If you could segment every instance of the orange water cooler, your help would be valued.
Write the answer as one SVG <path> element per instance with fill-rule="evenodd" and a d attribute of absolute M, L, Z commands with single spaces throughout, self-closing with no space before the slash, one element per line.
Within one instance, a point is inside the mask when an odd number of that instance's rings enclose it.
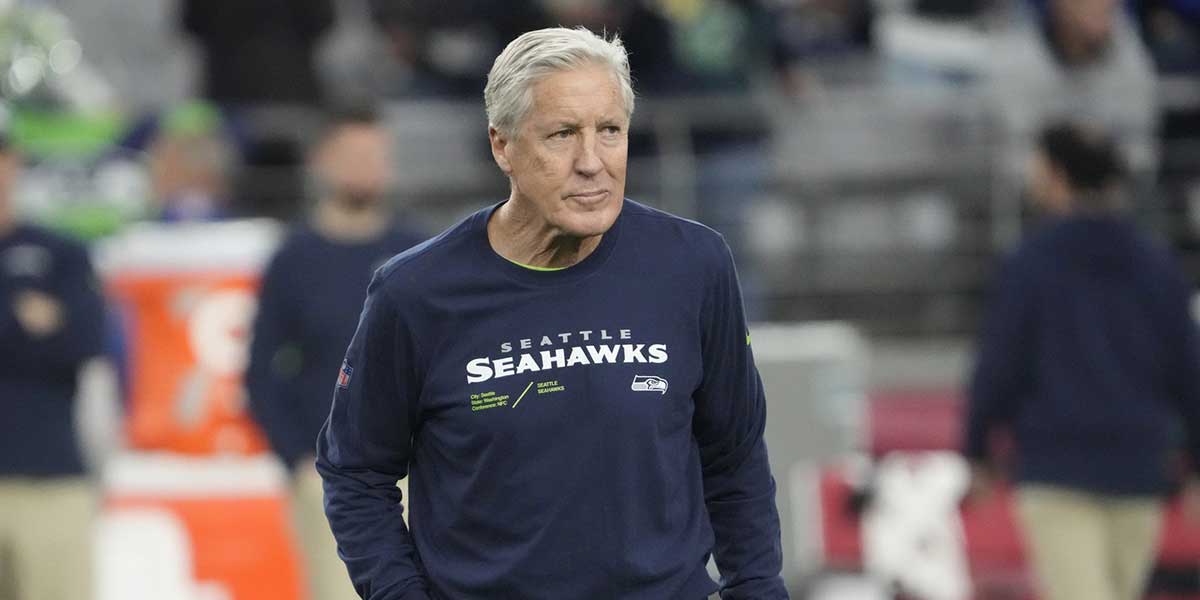
<path fill-rule="evenodd" d="M 302 577 L 289 518 L 286 472 L 268 451 L 262 435 L 248 417 L 241 378 L 247 361 L 249 328 L 254 315 L 259 274 L 279 240 L 279 226 L 267 221 L 236 221 L 219 223 L 138 225 L 99 246 L 96 261 L 110 297 L 119 309 L 127 346 L 128 399 L 125 431 L 129 449 L 105 468 L 105 511 L 100 523 L 98 562 L 100 599 L 257 600 L 303 600 Z"/>

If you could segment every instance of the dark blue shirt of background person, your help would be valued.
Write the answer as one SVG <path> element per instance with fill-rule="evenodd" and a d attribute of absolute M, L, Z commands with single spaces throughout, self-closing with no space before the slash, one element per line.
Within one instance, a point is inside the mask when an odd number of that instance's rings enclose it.
<path fill-rule="evenodd" d="M 993 297 L 970 392 L 965 453 L 976 465 L 976 484 L 988 477 L 989 433 L 995 426 L 1011 429 L 1016 445 L 1016 479 L 1023 484 L 1047 485 L 1107 496 L 1159 496 L 1179 477 L 1173 457 L 1179 447 L 1189 448 L 1193 470 L 1200 465 L 1200 340 L 1192 311 L 1192 287 L 1163 246 L 1147 236 L 1117 211 L 1121 166 L 1116 150 L 1098 133 L 1063 124 L 1045 130 L 1031 185 L 1033 198 L 1052 218 L 1027 238 L 1003 266 Z"/>
<path fill-rule="evenodd" d="M 389 230 L 371 239 L 356 242 L 331 239 L 312 226 L 302 226 L 287 238 L 264 273 L 257 317 L 254 324 L 251 360 L 247 381 L 254 416 L 267 435 L 273 449 L 286 464 L 294 467 L 303 458 L 314 454 L 315 439 L 330 409 L 330 382 L 336 377 L 345 349 L 354 333 L 372 272 L 391 257 L 420 241 L 416 236 L 400 230 Z"/>
<path fill-rule="evenodd" d="M 311 170 L 321 188 L 310 223 L 299 227 L 284 241 L 263 274 L 258 311 L 253 328 L 250 362 L 246 378 L 251 411 L 278 456 L 292 469 L 313 456 L 318 432 L 329 413 L 331 382 L 336 375 L 344 352 L 355 330 L 372 272 L 389 259 L 420 241 L 419 237 L 394 226 L 386 201 L 391 165 L 390 141 L 375 112 L 359 107 L 333 112 L 312 154 Z"/>
<path fill-rule="evenodd" d="M 75 431 L 75 399 L 79 370 L 86 360 L 103 352 L 104 303 L 85 247 L 35 226 L 17 224 L 10 195 L 21 161 L 0 131 L 0 416 L 0 477 L 69 477 L 82 475 L 86 469 Z"/>

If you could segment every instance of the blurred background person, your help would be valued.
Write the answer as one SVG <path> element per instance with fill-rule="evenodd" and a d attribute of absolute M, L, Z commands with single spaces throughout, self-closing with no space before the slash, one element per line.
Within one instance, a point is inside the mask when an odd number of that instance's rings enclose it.
<path fill-rule="evenodd" d="M 229 216 L 232 173 L 237 158 L 234 149 L 225 136 L 217 113 L 210 107 L 200 104 L 192 104 L 169 112 L 160 125 L 147 151 L 147 161 L 152 197 L 151 216 L 165 222 L 215 220 Z"/>
<path fill-rule="evenodd" d="M 789 0 L 774 3 L 770 12 L 773 33 L 770 37 L 772 57 L 784 92 L 793 97 L 799 97 L 820 89 L 826 80 L 859 76 L 872 71 L 868 60 L 864 60 L 873 42 L 874 3 L 869 0 Z"/>
<path fill-rule="evenodd" d="M 406 75 L 389 93 L 400 96 L 417 97 L 474 97 L 483 86 L 491 60 L 507 41 L 527 30 L 530 25 L 542 23 L 543 18 L 536 1 L 498 3 L 485 0 L 417 0 L 406 2 L 393 2 L 386 0 L 368 0 L 372 18 L 387 39 L 393 56 L 405 69 Z"/>
<path fill-rule="evenodd" d="M 183 0 L 181 17 L 184 30 L 198 41 L 205 57 L 202 88 L 204 96 L 223 106 L 240 106 L 262 104 L 318 104 L 322 96 L 316 72 L 314 53 L 322 36 L 333 26 L 334 10 L 331 0 Z"/>
<path fill-rule="evenodd" d="M 629 16 L 628 26 L 621 31 L 630 35 L 631 68 L 637 75 L 639 88 L 648 96 L 679 103 L 682 110 L 724 107 L 732 112 L 694 120 L 683 141 L 695 156 L 695 181 L 680 196 L 682 206 L 670 208 L 692 215 L 724 235 L 736 258 L 742 283 L 748 298 L 758 298 L 759 274 L 755 265 L 745 259 L 750 232 L 745 228 L 746 216 L 764 195 L 769 163 L 766 152 L 766 123 L 750 116 L 757 113 L 749 100 L 757 80 L 766 74 L 772 47 L 770 35 L 760 35 L 769 22 L 763 3 L 752 0 L 699 0 L 691 2 L 659 0 L 644 3 L 645 8 Z M 762 306 L 754 300 L 747 300 L 746 310 L 751 319 L 761 318 Z M 645 153 L 649 148 L 634 148 L 631 153 Z M 547 3 L 570 5 L 570 0 Z"/>
<path fill-rule="evenodd" d="M 104 317 L 103 301 L 85 248 L 35 226 L 17 222 L 13 194 L 22 160 L 4 132 L 0 130 L 0 414 L 0 574 L 0 597 L 21 600 L 89 599 L 92 593 L 92 523 L 98 500 L 85 471 L 85 462 L 75 426 L 75 403 L 79 373 L 85 362 L 103 351 Z"/>
<path fill-rule="evenodd" d="M 318 196 L 308 223 L 298 227 L 280 247 L 263 276 L 258 312 L 254 323 L 250 360 L 246 380 L 252 414 L 266 433 L 273 450 L 292 472 L 294 522 L 307 563 L 312 598 L 326 600 L 357 598 L 340 558 L 323 511 L 323 490 L 314 465 L 316 438 L 330 410 L 332 391 L 345 349 L 354 333 L 372 271 L 394 255 L 416 244 L 421 238 L 396 224 L 388 200 L 392 168 L 391 140 L 376 111 L 357 106 L 329 114 L 323 133 L 311 151 L 310 166 Z"/>
<path fill-rule="evenodd" d="M 965 453 L 974 465 L 975 489 L 982 493 L 990 487 L 989 432 L 1001 425 L 1011 429 L 1016 443 L 1019 516 L 1045 600 L 1134 600 L 1141 597 L 1157 546 L 1162 518 L 1162 498 L 1174 477 L 1173 453 L 1182 445 L 1189 449 L 1193 470 L 1200 464 L 1200 340 L 1191 310 L 1192 287 L 1163 248 L 1140 232 L 1124 215 L 1126 177 L 1119 151 L 1107 136 L 1075 125 L 1051 125 L 1041 134 L 1029 181 L 1033 202 L 1050 220 L 1024 242 L 1004 266 L 993 297 L 970 392 Z M 1187 499 L 1194 510 L 1200 504 L 1195 476 L 1189 478 Z"/>
<path fill-rule="evenodd" d="M 1155 170 L 1158 152 L 1155 138 L 1158 116 L 1153 65 L 1134 24 L 1120 0 L 1047 0 L 1033 5 L 1027 16 L 998 34 L 990 53 L 992 64 L 990 76 L 994 106 L 1011 150 L 1009 167 L 1018 175 L 1029 159 L 1040 127 L 1054 119 L 1084 118 L 1106 128 L 1114 135 L 1135 175 Z"/>
<path fill-rule="evenodd" d="M 1169 73 L 1194 73 L 1200 69 L 1200 0 L 1144 0 L 1136 4 L 1137 12 L 1146 42 L 1160 69 Z"/>
<path fill-rule="evenodd" d="M 182 30 L 198 42 L 204 58 L 199 94 L 221 108 L 239 131 L 245 171 L 260 173 L 262 177 L 235 181 L 236 203 L 251 205 L 256 212 L 285 219 L 297 211 L 303 176 L 303 135 L 297 135 L 328 94 L 322 87 L 317 56 L 322 42 L 335 23 L 334 3 L 330 0 L 182 0 L 178 17 Z"/>

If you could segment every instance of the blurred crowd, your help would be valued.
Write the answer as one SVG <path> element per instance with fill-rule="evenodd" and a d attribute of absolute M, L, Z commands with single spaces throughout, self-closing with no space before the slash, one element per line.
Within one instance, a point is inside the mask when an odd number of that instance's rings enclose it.
<path fill-rule="evenodd" d="M 269 2 L 238 4 L 236 11 L 219 2 L 183 2 L 183 29 L 197 39 L 207 56 L 203 88 L 208 96 L 222 103 L 286 102 L 313 103 L 332 95 L 368 91 L 385 97 L 450 96 L 473 98 L 481 88 L 492 57 L 519 32 L 563 23 L 620 33 L 629 51 L 641 94 L 651 96 L 745 89 L 749 86 L 779 84 L 795 94 L 821 81 L 820 73 L 844 60 L 877 54 L 887 58 L 921 57 L 930 66 L 950 65 L 967 57 L 954 57 L 954 47 L 937 48 L 939 29 L 956 28 L 976 37 L 1016 28 L 1034 30 L 1062 66 L 1081 68 L 1104 61 L 1107 43 L 1123 44 L 1129 35 L 1140 40 L 1161 70 L 1173 72 L 1196 71 L 1197 7 L 1191 0 L 1108 1 L 1002 0 L 941 1 L 937 0 L 648 0 L 640 2 L 614 2 L 607 0 L 545 0 L 497 5 L 487 2 L 346 2 L 308 1 L 289 4 L 284 10 Z M 369 57 L 371 62 L 342 70 L 338 87 L 320 84 L 337 76 L 319 72 L 338 68 L 337 62 Z M 354 25 L 367 28 L 353 39 L 376 42 L 338 51 L 338 43 Z M 926 40 L 904 40 L 896 24 L 917 21 Z"/>
<path fill-rule="evenodd" d="M 142 8 L 137 0 L 114 0 L 105 4 L 65 0 L 53 3 L 15 2 L 0 24 L 10 42 L 0 53 L 4 95 L 26 123 L 31 112 L 54 107 L 102 117 L 91 129 L 111 145 L 96 160 L 79 167 L 80 156 L 97 157 L 72 146 L 30 154 L 48 168 L 31 170 L 22 209 L 94 235 L 145 215 L 265 215 L 289 219 L 301 214 L 312 191 L 303 164 L 325 107 L 374 101 L 392 104 L 460 103 L 476 107 L 491 58 L 520 31 L 563 23 L 621 34 L 647 115 L 633 125 L 630 156 L 655 166 L 631 171 L 632 194 L 715 227 L 731 239 L 750 288 L 751 312 L 761 318 L 803 318 L 805 309 L 752 298 L 784 294 L 766 272 L 789 241 L 746 232 L 775 214 L 758 210 L 764 197 L 795 197 L 795 173 L 808 173 L 802 161 L 824 151 L 831 173 L 860 158 L 919 144 L 870 123 L 818 138 L 804 115 L 841 104 L 861 121 L 872 121 L 906 97 L 903 110 L 968 94 L 984 112 L 997 180 L 989 182 L 993 236 L 1003 246 L 1015 242 L 1025 172 L 1037 130 L 1056 117 L 1081 117 L 1115 134 L 1135 172 L 1146 213 L 1184 215 L 1200 221 L 1190 140 L 1200 137 L 1195 82 L 1200 73 L 1200 9 L 1193 0 L 640 0 L 542 0 L 522 2 L 226 1 L 181 0 Z M 481 130 L 473 137 L 448 128 L 463 121 L 461 113 L 416 112 L 408 116 L 384 112 L 394 136 L 419 131 L 427 137 L 402 139 L 391 196 L 399 200 L 426 199 L 414 217 L 430 230 L 450 223 L 429 200 L 456 195 L 476 204 L 491 199 L 499 180 L 490 166 Z M 914 133 L 938 143 L 936 154 L 953 153 L 964 133 L 934 124 Z M 1198 243 L 1200 228 L 1167 231 L 1184 247 Z M 869 175 L 888 172 L 894 159 L 886 155 L 864 165 Z M 16 141 L 45 132 L 41 127 L 17 127 Z M 748 258 L 757 243 L 769 256 Z M 52 159 L 67 154 L 69 169 Z M 113 13 L 132 15 L 115 24 Z M 943 202 L 940 214 L 957 210 Z M 956 235 L 934 232 L 932 240 Z"/>
<path fill-rule="evenodd" d="M 800 101 L 821 96 L 821 92 L 861 83 L 985 85 L 1005 139 L 1017 137 L 1027 145 L 1033 131 L 1049 118 L 1068 114 L 1093 118 L 1122 137 L 1134 163 L 1153 171 L 1160 162 L 1158 136 L 1182 136 L 1194 133 L 1193 99 L 1171 87 L 1169 99 L 1160 94 L 1157 77 L 1200 74 L 1200 9 L 1193 0 L 980 0 L 962 1 L 914 0 L 544 0 L 498 4 L 490 2 L 272 1 L 237 2 L 189 0 L 157 4 L 118 28 L 111 21 L 114 8 L 137 9 L 138 1 L 118 0 L 101 5 L 67 0 L 54 3 L 14 3 L 4 10 L 0 27 L 9 41 L 0 51 L 4 96 L 17 106 L 115 111 L 123 128 L 139 133 L 119 145 L 139 151 L 151 149 L 155 126 L 192 98 L 203 98 L 219 111 L 219 126 L 207 129 L 222 136 L 227 209 L 250 214 L 295 215 L 303 192 L 302 149 L 315 127 L 304 127 L 306 109 L 359 100 L 478 99 L 491 58 L 519 32 L 560 23 L 619 33 L 629 49 L 639 95 L 651 99 L 723 95 L 742 98 L 748 110 L 739 118 L 699 118 L 687 143 L 696 156 L 716 155 L 714 166 L 763 161 L 761 106 L 748 99 L 764 95 Z M 696 207 L 697 216 L 731 228 L 738 215 L 723 215 L 728 199 Z M 633 156 L 664 152 L 642 123 L 635 132 Z M 765 176 L 746 167 L 735 194 L 752 195 Z M 236 176 L 238 164 L 273 174 L 274 180 Z M 170 155 L 170 143 L 154 149 Z"/>

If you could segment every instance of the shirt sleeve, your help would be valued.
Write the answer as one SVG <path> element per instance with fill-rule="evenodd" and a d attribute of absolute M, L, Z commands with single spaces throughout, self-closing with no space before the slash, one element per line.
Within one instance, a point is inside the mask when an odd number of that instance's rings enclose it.
<path fill-rule="evenodd" d="M 1174 360 L 1173 364 L 1168 365 L 1169 389 L 1183 423 L 1192 475 L 1200 474 L 1200 333 L 1192 310 L 1193 288 L 1180 274 L 1173 283 L 1173 288 L 1169 302 L 1169 321 L 1176 324 L 1168 333 L 1170 346 L 1168 355 Z"/>
<path fill-rule="evenodd" d="M 721 264 L 714 270 L 702 311 L 702 342 L 703 380 L 695 396 L 693 428 L 701 457 L 706 505 L 715 536 L 714 558 L 722 576 L 720 595 L 725 600 L 772 600 L 789 597 L 781 578 L 782 560 L 780 524 L 775 500 L 776 486 L 770 470 L 766 446 L 763 437 L 766 419 L 765 398 L 760 377 L 754 362 L 738 279 L 729 248 L 721 242 Z"/>
<path fill-rule="evenodd" d="M 364 600 L 427 600 L 428 587 L 417 551 L 403 517 L 402 497 L 396 483 L 407 475 L 422 380 L 419 354 L 409 328 L 378 273 L 369 290 L 366 303 L 336 387 L 331 413 L 319 436 L 317 467 L 324 480 L 326 514 L 355 588 Z"/>
<path fill-rule="evenodd" d="M 22 291 L 10 286 L 0 299 L 5 303 L 0 308 L 5 314 L 0 319 L 0 332 L 4 333 L 0 345 L 0 372 L 16 376 L 30 376 L 74 378 L 83 362 L 102 353 L 104 348 L 105 312 L 103 296 L 86 250 L 81 247 L 71 247 L 56 252 L 61 267 L 54 275 L 48 289 L 39 289 L 61 305 L 63 323 L 60 329 L 46 336 L 32 336 L 20 324 L 15 315 L 16 295 Z"/>
<path fill-rule="evenodd" d="M 979 353 L 969 389 L 963 453 L 970 460 L 979 462 L 988 461 L 988 438 L 992 429 L 1010 420 L 1019 402 L 1027 395 L 1032 376 L 1033 365 L 1031 361 L 1033 340 L 1032 312 L 1034 287 L 1024 282 L 1030 276 L 1020 268 L 1017 260 L 1011 259 L 1002 269 L 988 312 L 979 345 Z"/>
<path fill-rule="evenodd" d="M 267 437 L 273 449 L 288 466 L 293 468 L 301 458 L 314 452 L 314 440 L 303 434 L 292 399 L 286 397 L 287 379 L 281 368 L 289 348 L 295 347 L 294 333 L 297 317 L 294 303 L 290 301 L 295 290 L 290 288 L 288 262 L 281 253 L 276 256 L 264 273 L 260 290 L 250 349 L 250 357 L 245 379 L 249 400 L 250 412 Z"/>
<path fill-rule="evenodd" d="M 20 326 L 15 314 L 14 305 L 16 290 L 8 278 L 0 277 L 0 364 L 5 364 L 9 359 L 6 350 L 16 347 Z"/>

